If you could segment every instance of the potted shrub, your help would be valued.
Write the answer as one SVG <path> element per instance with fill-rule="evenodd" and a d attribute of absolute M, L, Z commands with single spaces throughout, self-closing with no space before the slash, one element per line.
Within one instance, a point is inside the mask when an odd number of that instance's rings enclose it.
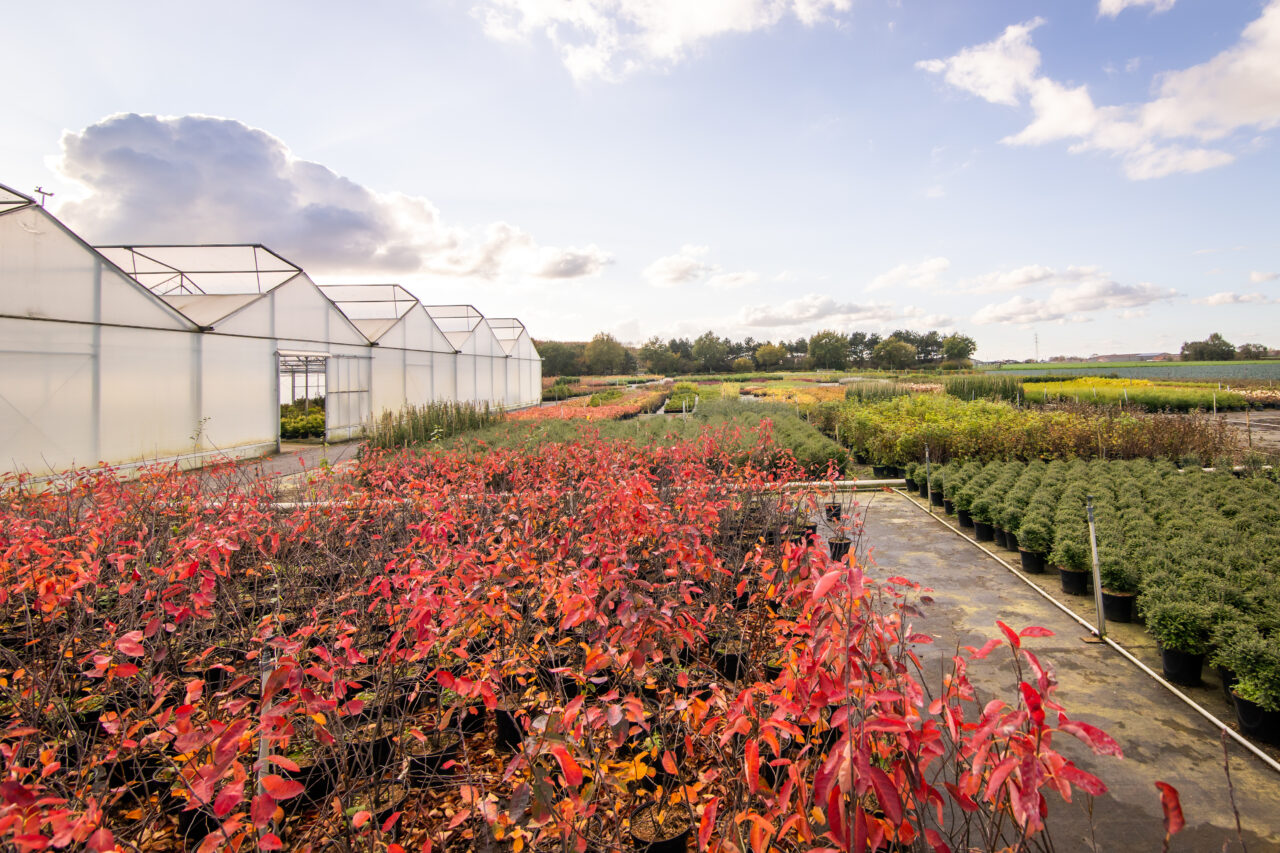
<path fill-rule="evenodd" d="M 1099 570 L 1102 583 L 1102 594 L 1104 617 L 1110 621 L 1129 623 L 1133 618 L 1133 608 L 1140 581 L 1140 574 L 1136 567 L 1113 555 L 1100 557 Z"/>
<path fill-rule="evenodd" d="M 685 853 L 694 822 L 687 804 L 683 802 L 666 805 L 650 801 L 640 806 L 631 814 L 630 831 L 636 850 L 648 853 Z"/>
<path fill-rule="evenodd" d="M 1043 573 L 1046 556 L 1052 548 L 1053 542 L 1052 528 L 1047 514 L 1040 511 L 1026 513 L 1016 533 L 1019 545 L 1020 560 L 1023 570 L 1032 573 Z"/>
<path fill-rule="evenodd" d="M 1164 677 L 1174 683 L 1186 686 L 1194 686 L 1201 683 L 1201 672 L 1207 648 L 1207 640 L 1212 622 L 1210 610 L 1206 605 L 1173 594 L 1144 601 L 1143 606 L 1147 628 L 1159 644 Z"/>
<path fill-rule="evenodd" d="M 1215 653 L 1214 659 L 1236 677 L 1231 693 L 1241 731 L 1247 736 L 1280 747 L 1280 647 L 1273 636 L 1264 635 L 1254 623 L 1245 622 L 1224 633 L 1224 647 Z"/>

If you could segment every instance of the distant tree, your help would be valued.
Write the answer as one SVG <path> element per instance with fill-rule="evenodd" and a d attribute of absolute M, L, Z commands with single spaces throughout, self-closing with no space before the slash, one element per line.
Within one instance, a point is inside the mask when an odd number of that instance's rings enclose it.
<path fill-rule="evenodd" d="M 916 361 L 917 352 L 915 347 L 911 344 L 891 336 L 878 344 L 873 353 L 873 361 L 878 366 L 889 369 L 905 369 L 914 365 Z"/>
<path fill-rule="evenodd" d="M 1236 358 L 1243 360 L 1253 360 L 1266 358 L 1269 351 L 1265 345 L 1254 343 L 1246 343 L 1238 346 L 1236 352 Z"/>
<path fill-rule="evenodd" d="M 943 356 L 942 344 L 943 340 L 939 332 L 932 330 L 919 336 L 914 345 L 917 347 L 917 361 L 921 363 L 932 364 L 941 360 Z"/>
<path fill-rule="evenodd" d="M 583 359 L 583 353 L 584 345 L 580 343 L 568 343 L 553 341 L 537 341 L 535 345 L 542 360 L 542 371 L 545 376 L 570 376 L 583 374 L 585 366 Z"/>
<path fill-rule="evenodd" d="M 625 371 L 627 364 L 627 350 L 609 333 L 600 332 L 585 347 L 583 358 L 588 373 L 598 375 L 605 375 L 621 373 Z"/>
<path fill-rule="evenodd" d="M 956 333 L 942 340 L 942 353 L 944 358 L 949 361 L 962 361 L 970 358 L 976 350 L 976 342 L 970 337 Z"/>
<path fill-rule="evenodd" d="M 787 354 L 787 350 L 783 347 L 771 344 L 764 344 L 757 348 L 755 352 L 755 358 L 756 362 L 760 368 L 765 370 L 774 368 L 781 365 Z"/>
<path fill-rule="evenodd" d="M 695 340 L 692 347 L 692 359 L 699 370 L 708 372 L 723 371 L 727 366 L 727 359 L 729 347 L 729 342 L 716 336 L 714 332 L 708 331 Z"/>
<path fill-rule="evenodd" d="M 640 362 L 646 370 L 652 373 L 662 375 L 671 375 L 677 373 L 679 369 L 679 356 L 675 353 L 658 337 L 654 336 L 645 342 L 640 349 L 638 356 Z"/>
<path fill-rule="evenodd" d="M 738 373 L 751 373 L 755 368 L 755 364 L 751 358 L 744 356 L 740 356 L 732 361 L 730 365 L 733 372 Z"/>
<path fill-rule="evenodd" d="M 820 369 L 842 369 L 847 365 L 848 347 L 848 340 L 844 335 L 834 331 L 825 330 L 815 334 L 809 339 L 807 352 L 814 367 Z"/>
<path fill-rule="evenodd" d="M 693 356 L 692 351 L 692 343 L 686 338 L 674 338 L 668 341 L 668 349 L 679 357 L 681 357 L 692 360 Z"/>
<path fill-rule="evenodd" d="M 1181 349 L 1181 356 L 1183 361 L 1217 361 L 1234 360 L 1236 353 L 1235 347 L 1223 338 L 1220 334 L 1215 332 L 1203 341 L 1184 342 Z"/>
<path fill-rule="evenodd" d="M 881 341 L 881 337 L 877 333 L 854 332 L 849 335 L 849 349 L 850 357 L 857 366 L 864 367 L 870 363 L 875 348 Z"/>

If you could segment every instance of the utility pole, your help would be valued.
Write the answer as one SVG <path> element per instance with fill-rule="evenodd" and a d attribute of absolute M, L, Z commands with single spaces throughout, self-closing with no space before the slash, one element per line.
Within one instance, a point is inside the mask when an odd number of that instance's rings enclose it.
<path fill-rule="evenodd" d="M 1038 332 L 1033 333 L 1034 338 L 1035 360 L 1036 363 L 1039 363 L 1040 359 L 1039 355 Z"/>
<path fill-rule="evenodd" d="M 54 194 L 53 192 L 45 191 L 42 186 L 39 186 L 35 189 L 35 193 L 41 197 L 40 204 L 43 208 L 48 197 L 52 197 Z"/>

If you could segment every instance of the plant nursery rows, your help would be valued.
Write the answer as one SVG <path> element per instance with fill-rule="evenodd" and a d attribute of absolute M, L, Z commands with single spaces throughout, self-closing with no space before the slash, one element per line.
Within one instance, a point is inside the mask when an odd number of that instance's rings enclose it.
<path fill-rule="evenodd" d="M 41 491 L 13 482 L 0 499 L 0 843 L 11 849 L 286 849 L 618 851 L 680 849 L 738 851 L 999 850 L 1044 837 L 1046 815 L 1063 797 L 1105 794 L 1106 784 L 1055 750 L 1074 740 L 1101 755 L 1120 754 L 1116 741 L 1059 704 L 1050 672 L 1025 645 L 1046 629 L 1005 625 L 988 645 L 956 652 L 947 675 L 923 675 L 914 651 L 931 638 L 911 631 L 910 619 L 928 599 L 910 580 L 865 576 L 856 559 L 836 560 L 813 532 L 821 501 L 780 487 L 804 474 L 763 423 L 748 433 L 728 426 L 649 447 L 594 439 L 514 449 L 366 452 L 353 469 L 312 471 L 304 499 L 282 507 L 265 485 L 228 471 L 191 477 L 166 467 L 125 483 L 108 472 L 78 476 Z M 1022 681 L 1009 695 L 977 698 L 965 668 L 1001 647 L 1021 663 Z M 857 540 L 858 522 L 833 513 L 828 528 Z"/>
<path fill-rule="evenodd" d="M 1092 583 L 1092 554 L 1087 507 L 1092 505 L 1103 597 L 1107 619 L 1126 622 L 1139 617 L 1161 648 L 1166 677 L 1180 684 L 1199 684 L 1203 663 L 1216 666 L 1231 694 L 1242 731 L 1258 740 L 1280 746 L 1280 483 L 1266 477 L 1178 468 L 1170 462 L 1144 461 L 963 462 L 958 460 L 930 470 L 928 487 L 981 540 L 1020 550 L 1022 567 L 1029 572 L 1057 571 L 1065 592 L 1084 595 Z M 927 476 L 923 466 L 913 463 L 905 469 L 911 486 L 922 487 Z"/>

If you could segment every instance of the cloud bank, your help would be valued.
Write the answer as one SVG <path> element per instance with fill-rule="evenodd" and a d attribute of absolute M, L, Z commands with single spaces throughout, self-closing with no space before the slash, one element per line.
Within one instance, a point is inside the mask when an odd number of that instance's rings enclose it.
<path fill-rule="evenodd" d="M 616 81 L 640 69 L 669 67 L 677 64 L 705 42 L 719 36 L 772 28 L 789 14 L 805 26 L 815 26 L 851 9 L 852 0 L 482 0 L 474 8 L 488 36 L 505 41 L 525 40 L 543 34 L 556 48 L 566 68 L 576 80 Z"/>
<path fill-rule="evenodd" d="M 1089 314 L 1100 311 L 1127 312 L 1129 317 L 1142 316 L 1133 312 L 1146 306 L 1170 300 L 1179 295 L 1175 290 L 1162 288 L 1150 283 L 1127 285 L 1116 282 L 1094 268 L 1072 268 L 1063 274 L 1057 273 L 1044 281 L 1052 281 L 1058 284 L 1046 298 L 1034 298 L 1019 294 L 1004 302 L 987 305 L 973 315 L 973 322 L 980 324 L 1025 324 L 1043 322 L 1081 322 L 1090 320 Z"/>
<path fill-rule="evenodd" d="M 542 246 L 520 227 L 500 221 L 475 229 L 445 223 L 440 211 L 425 198 L 371 190 L 318 164 L 295 157 L 284 142 L 266 132 L 230 119 L 196 115 L 175 117 L 121 113 L 63 137 L 60 171 L 87 191 L 85 198 L 62 205 L 57 213 L 96 243 L 178 243 L 261 242 L 314 273 L 418 273 L 486 279 L 514 278 L 571 279 L 597 275 L 613 258 L 594 244 L 581 248 Z"/>
<path fill-rule="evenodd" d="M 1010 26 L 994 41 L 965 49 L 949 58 L 917 62 L 917 68 L 942 76 L 948 85 L 996 104 L 1031 108 L 1033 119 L 1023 130 L 1001 140 L 1008 145 L 1039 145 L 1067 140 L 1070 152 L 1100 151 L 1121 158 L 1126 175 L 1134 181 L 1202 171 L 1232 163 L 1234 155 L 1220 146 L 1239 130 L 1265 131 L 1280 125 L 1280 0 L 1269 0 L 1260 17 L 1247 25 L 1237 43 L 1204 63 L 1156 77 L 1154 98 L 1146 103 L 1110 106 L 1096 106 L 1086 86 L 1068 86 L 1039 73 L 1041 56 L 1030 40 L 1032 32 L 1046 22 L 1040 18 Z M 1100 13 L 1118 12 L 1134 2 L 1104 2 Z M 1148 1 L 1158 11 L 1173 5 Z"/>

